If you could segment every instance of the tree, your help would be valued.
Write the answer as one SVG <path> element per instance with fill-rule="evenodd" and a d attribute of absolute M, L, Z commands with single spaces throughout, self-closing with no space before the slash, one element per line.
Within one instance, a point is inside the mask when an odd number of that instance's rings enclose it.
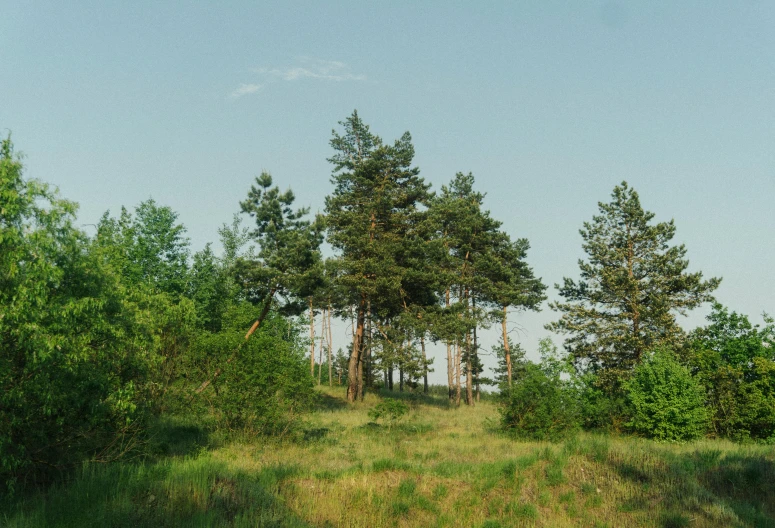
<path fill-rule="evenodd" d="M 120 270 L 113 267 L 106 254 L 121 254 L 91 240 L 73 226 L 77 205 L 62 198 L 44 182 L 24 179 L 22 162 L 14 153 L 10 139 L 0 141 L 0 484 L 13 485 L 16 476 L 35 477 L 73 467 L 89 456 L 106 460 L 118 455 L 141 428 L 144 419 L 153 407 L 162 335 L 156 297 L 122 282 Z"/>
<path fill-rule="evenodd" d="M 386 305 L 409 304 L 402 282 L 407 270 L 404 243 L 412 239 L 412 230 L 418 223 L 419 207 L 429 200 L 428 186 L 419 175 L 419 169 L 412 167 L 414 149 L 408 132 L 391 145 L 384 144 L 379 137 L 371 133 L 368 126 L 354 113 L 341 123 L 343 134 L 333 131 L 331 145 L 335 152 L 329 160 L 333 164 L 332 181 L 335 186 L 333 193 L 326 197 L 326 219 L 329 243 L 340 252 L 338 283 L 353 294 L 356 305 L 356 322 L 348 370 L 348 402 L 363 396 L 363 364 L 365 357 L 365 335 L 367 314 L 372 310 L 378 312 Z"/>
<path fill-rule="evenodd" d="M 580 230 L 588 260 L 580 260 L 581 281 L 565 278 L 562 286 L 556 285 L 565 302 L 550 303 L 551 308 L 563 314 L 559 320 L 547 325 L 547 329 L 568 335 L 565 346 L 578 368 L 598 374 L 600 384 L 610 393 L 617 390 L 621 382 L 640 362 L 645 351 L 660 346 L 677 347 L 683 333 L 676 321 L 676 314 L 682 314 L 712 299 L 711 292 L 718 288 L 721 278 L 704 279 L 701 272 L 687 273 L 686 249 L 683 245 L 671 246 L 670 242 L 676 233 L 673 221 L 652 224 L 654 214 L 643 210 L 637 193 L 624 182 L 613 190 L 611 203 L 598 203 L 600 213 Z"/>
<path fill-rule="evenodd" d="M 136 207 L 134 216 L 123 207 L 119 218 L 110 217 L 108 211 L 103 215 L 97 227 L 98 232 L 97 243 L 108 250 L 109 257 L 121 272 L 125 280 L 134 284 L 142 285 L 151 291 L 166 293 L 178 300 L 186 291 L 188 283 L 188 268 L 189 242 L 185 235 L 186 231 L 185 226 L 177 222 L 178 214 L 169 207 L 158 205 L 152 198 L 141 203 Z"/>
<path fill-rule="evenodd" d="M 291 190 L 281 192 L 277 186 L 272 187 L 272 176 L 264 171 L 255 180 L 257 185 L 252 185 L 246 200 L 240 203 L 242 211 L 255 220 L 256 227 L 251 234 L 258 243 L 259 251 L 256 259 L 238 259 L 235 265 L 235 274 L 241 287 L 249 292 L 245 295 L 248 300 L 262 305 L 261 311 L 240 344 L 244 344 L 260 326 L 268 314 L 276 295 L 285 298 L 284 312 L 299 313 L 303 306 L 299 300 L 306 298 L 310 288 L 314 287 L 321 259 L 319 247 L 322 242 L 322 226 L 320 222 L 305 219 L 309 212 L 307 208 L 293 210 L 294 195 Z M 222 366 L 218 367 L 210 379 L 203 382 L 194 392 L 201 393 L 231 364 L 239 351 L 238 346 Z M 239 237 L 235 225 L 230 237 L 225 227 L 222 233 L 231 244 Z"/>
<path fill-rule="evenodd" d="M 535 278 L 533 271 L 525 261 L 529 244 L 525 238 L 512 242 L 505 233 L 501 233 L 495 243 L 491 245 L 482 257 L 479 269 L 485 279 L 480 287 L 484 292 L 485 301 L 494 306 L 497 310 L 494 316 L 501 321 L 502 337 L 502 348 L 508 386 L 512 384 L 512 372 L 511 349 L 508 337 L 507 320 L 509 308 L 539 311 L 540 304 L 546 299 L 545 293 L 546 287 L 539 278 Z"/>
<path fill-rule="evenodd" d="M 193 301 L 196 312 L 198 326 L 212 332 L 217 332 L 221 328 L 223 315 L 230 300 L 228 282 L 225 269 L 217 260 L 208 242 L 204 249 L 194 254 L 187 291 L 188 297 Z"/>
<path fill-rule="evenodd" d="M 690 334 L 686 353 L 691 370 L 703 383 L 707 391 L 707 401 L 711 414 L 712 429 L 716 435 L 737 439 L 775 440 L 775 325 L 772 319 L 765 314 L 765 327 L 751 324 L 747 316 L 729 310 L 717 302 L 708 316 L 709 325 L 695 330 Z"/>

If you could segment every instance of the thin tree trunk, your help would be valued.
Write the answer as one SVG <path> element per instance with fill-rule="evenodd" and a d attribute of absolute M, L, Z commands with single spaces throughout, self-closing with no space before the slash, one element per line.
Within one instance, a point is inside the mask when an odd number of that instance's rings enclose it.
<path fill-rule="evenodd" d="M 466 340 L 465 344 L 466 348 L 466 405 L 473 405 L 472 367 L 471 354 L 471 335 L 470 331 L 466 331 Z"/>
<path fill-rule="evenodd" d="M 460 345 L 459 340 L 456 340 L 455 345 L 455 404 L 458 408 L 460 406 L 461 398 L 461 349 Z"/>
<path fill-rule="evenodd" d="M 391 392 L 393 391 L 394 387 L 394 371 L 392 367 L 392 366 L 388 368 L 388 387 Z"/>
<path fill-rule="evenodd" d="M 313 300 L 311 296 L 309 299 L 309 306 L 310 328 L 310 372 L 312 377 L 314 378 L 315 356 L 315 344 L 314 340 L 315 338 L 314 319 Z"/>
<path fill-rule="evenodd" d="M 428 382 L 428 376 L 427 357 L 425 347 L 424 335 L 420 337 L 421 348 L 423 361 L 424 381 L 424 387 L 423 392 L 427 394 L 429 389 Z"/>
<path fill-rule="evenodd" d="M 404 373 L 403 368 L 400 364 L 399 367 L 399 391 L 403 393 L 404 381 Z"/>
<path fill-rule="evenodd" d="M 245 339 L 234 351 L 230 357 L 226 360 L 226 364 L 230 364 L 234 359 L 242 346 L 260 326 L 268 313 L 270 309 L 273 298 L 276 292 L 277 288 L 273 287 L 265 297 L 264 306 L 257 320 L 253 324 L 246 334 Z M 203 382 L 194 392 L 196 394 L 200 394 L 221 375 L 223 368 L 218 368 L 210 379 Z"/>
<path fill-rule="evenodd" d="M 474 404 L 473 397 L 472 374 L 472 365 L 471 342 L 471 334 L 470 330 L 466 330 L 466 340 L 465 344 L 466 348 L 466 402 L 469 406 Z M 469 294 L 467 287 L 465 293 L 466 312 L 469 313 L 469 302 L 468 304 Z"/>
<path fill-rule="evenodd" d="M 448 399 L 452 402 L 454 399 L 454 392 L 453 388 L 454 382 L 454 366 L 451 348 L 450 342 L 448 341 L 446 342 L 447 362 L 448 386 Z"/>
<path fill-rule="evenodd" d="M 475 368 L 474 375 L 475 401 L 480 402 L 480 368 L 478 354 L 477 325 L 475 324 L 473 328 L 473 346 L 472 357 L 474 368 Z M 472 296 L 472 306 L 474 310 L 474 317 L 476 317 L 475 304 L 475 297 Z"/>
<path fill-rule="evenodd" d="M 512 385 L 512 365 L 510 351 L 510 347 L 508 338 L 507 327 L 507 310 L 508 306 L 504 304 L 503 308 L 502 329 L 504 347 L 504 351 L 507 374 L 508 385 L 510 389 Z"/>
<path fill-rule="evenodd" d="M 451 349 L 451 345 L 449 341 L 446 341 L 447 361 L 448 387 L 448 397 L 450 401 L 454 401 L 454 364 Z M 448 287 L 446 290 L 446 307 L 449 308 L 450 304 L 450 290 Z"/>
<path fill-rule="evenodd" d="M 333 377 L 332 354 L 332 340 L 331 317 L 331 305 L 329 301 L 327 316 L 328 316 L 328 323 L 327 327 L 328 331 L 328 355 L 327 353 L 328 359 L 329 385 L 331 387 L 333 387 Z"/>
<path fill-rule="evenodd" d="M 322 312 L 321 332 L 320 345 L 319 350 L 318 373 L 318 385 L 322 385 L 322 372 L 323 358 L 324 342 L 327 338 L 326 323 L 326 319 L 325 308 Z"/>

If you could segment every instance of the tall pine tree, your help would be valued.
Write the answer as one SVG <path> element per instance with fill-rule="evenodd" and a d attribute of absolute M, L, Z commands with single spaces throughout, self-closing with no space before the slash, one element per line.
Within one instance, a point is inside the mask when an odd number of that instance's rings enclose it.
<path fill-rule="evenodd" d="M 686 247 L 670 245 L 676 229 L 673 221 L 653 223 L 654 214 L 643 210 L 637 193 L 624 182 L 614 188 L 611 203 L 598 203 L 600 212 L 580 230 L 588 259 L 579 261 L 581 281 L 565 278 L 562 286 L 556 286 L 564 300 L 549 305 L 563 315 L 559 320 L 547 325 L 547 329 L 568 335 L 564 345 L 579 368 L 599 374 L 600 387 L 613 391 L 641 360 L 645 351 L 658 346 L 676 347 L 683 334 L 675 317 L 713 299 L 711 292 L 718 288 L 721 278 L 704 279 L 701 272 L 686 272 L 690 262 L 685 259 Z"/>
<path fill-rule="evenodd" d="M 414 150 L 408 131 L 391 145 L 383 143 L 358 116 L 356 111 L 341 123 L 344 133 L 333 132 L 331 143 L 335 153 L 329 160 L 333 164 L 332 182 L 335 186 L 333 193 L 326 198 L 328 241 L 340 254 L 340 273 L 337 278 L 340 284 L 356 296 L 356 323 L 348 369 L 348 401 L 354 401 L 363 395 L 363 369 L 366 320 L 370 305 L 372 311 L 380 311 L 380 304 L 392 305 L 405 293 L 402 282 L 407 273 L 404 243 L 412 238 L 412 232 L 418 222 L 418 207 L 429 200 L 429 187 L 419 175 L 419 169 L 412 166 Z"/>

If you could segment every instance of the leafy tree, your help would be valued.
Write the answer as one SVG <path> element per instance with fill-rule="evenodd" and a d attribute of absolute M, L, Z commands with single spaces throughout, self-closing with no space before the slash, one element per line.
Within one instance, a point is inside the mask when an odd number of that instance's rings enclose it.
<path fill-rule="evenodd" d="M 676 232 L 673 221 L 652 224 L 654 214 L 643 210 L 637 193 L 624 182 L 614 188 L 611 203 L 599 203 L 600 214 L 580 230 L 588 260 L 580 260 L 581 281 L 564 278 L 563 286 L 556 286 L 565 301 L 549 304 L 553 309 L 562 313 L 560 320 L 547 325 L 547 329 L 569 335 L 564 345 L 578 367 L 598 374 L 599 384 L 611 395 L 640 361 L 645 351 L 660 346 L 677 347 L 683 334 L 676 321 L 676 314 L 682 314 L 712 299 L 711 292 L 719 286 L 720 278 L 703 279 L 701 272 L 688 273 L 685 247 L 669 245 Z"/>
<path fill-rule="evenodd" d="M 686 367 L 680 364 L 672 351 L 665 348 L 658 348 L 642 363 L 635 368 L 632 378 L 625 383 L 627 398 L 632 410 L 632 417 L 627 425 L 637 433 L 663 441 L 682 441 L 695 439 L 705 435 L 709 422 L 709 416 L 705 406 L 705 391 L 701 384 L 694 378 Z"/>
<path fill-rule="evenodd" d="M 155 316 L 153 299 L 126 287 L 118 271 L 110 266 L 101 249 L 73 226 L 77 205 L 64 200 L 44 183 L 22 178 L 23 168 L 9 138 L 0 142 L 0 478 L 12 487 L 16 477 L 24 475 L 31 478 L 75 465 L 86 457 L 112 458 L 121 454 L 119 447 L 135 437 L 152 406 L 162 336 Z"/>
<path fill-rule="evenodd" d="M 177 299 L 186 292 L 188 277 L 189 240 L 185 237 L 186 228 L 177 222 L 178 216 L 169 206 L 159 206 L 152 198 L 141 203 L 136 207 L 134 217 L 123 207 L 119 218 L 113 218 L 106 212 L 99 222 L 97 242 L 104 248 L 108 248 L 113 265 L 121 271 L 124 279 L 130 283 L 147 287 L 150 291 L 166 293 Z"/>
<path fill-rule="evenodd" d="M 746 316 L 729 310 L 716 302 L 708 317 L 709 325 L 692 332 L 687 348 L 689 364 L 692 370 L 702 381 L 707 390 L 707 398 L 712 415 L 712 428 L 716 435 L 737 439 L 775 440 L 775 325 L 772 318 L 765 315 L 765 326 L 752 325 Z"/>
<path fill-rule="evenodd" d="M 371 311 L 379 312 L 397 304 L 410 304 L 403 281 L 408 268 L 405 242 L 413 240 L 412 231 L 418 223 L 419 207 L 429 200 L 428 186 L 419 175 L 419 169 L 411 166 L 414 155 L 410 134 L 406 133 L 392 145 L 384 144 L 379 137 L 371 133 L 368 126 L 354 113 L 342 123 L 343 135 L 334 131 L 331 143 L 335 153 L 329 160 L 333 165 L 332 181 L 335 186 L 333 193 L 326 198 L 326 219 L 329 243 L 340 252 L 338 283 L 353 294 L 356 305 L 356 324 L 348 369 L 348 401 L 354 401 L 363 395 L 363 364 L 365 357 L 365 335 L 367 314 Z"/>

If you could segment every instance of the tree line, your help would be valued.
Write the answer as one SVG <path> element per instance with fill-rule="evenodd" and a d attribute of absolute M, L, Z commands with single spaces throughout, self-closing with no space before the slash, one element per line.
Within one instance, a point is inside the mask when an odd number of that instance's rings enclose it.
<path fill-rule="evenodd" d="M 624 430 L 665 439 L 685 439 L 708 433 L 736 439 L 775 440 L 775 326 L 767 316 L 763 328 L 715 303 L 707 327 L 686 333 L 676 317 L 710 301 L 721 280 L 690 271 L 684 245 L 673 245 L 674 222 L 654 222 L 654 215 L 642 208 L 637 192 L 624 181 L 581 232 L 586 259 L 579 261 L 580 278 L 556 285 L 561 300 L 548 304 L 560 317 L 546 328 L 565 337 L 563 353 L 549 340 L 541 341 L 541 363 L 527 362 L 523 348 L 508 337 L 508 317 L 523 310 L 540 310 L 548 289 L 527 262 L 528 240 L 512 237 L 485 207 L 473 175 L 460 173 L 435 193 L 413 164 L 414 149 L 409 132 L 391 143 L 381 140 L 354 111 L 331 136 L 331 184 L 323 214 L 311 216 L 308 208 L 297 208 L 292 190 L 281 191 L 267 172 L 259 175 L 238 207 L 253 223 L 245 228 L 238 216 L 219 230 L 222 254 L 218 257 L 210 244 L 192 255 L 184 227 L 173 210 L 150 199 L 114 217 L 105 212 L 92 237 L 75 227 L 76 207 L 42 182 L 24 178 L 21 160 L 8 137 L 0 149 L 0 465 L 8 488 L 20 482 L 44 480 L 85 458 L 114 460 L 137 448 L 152 421 L 168 412 L 198 413 L 202 421 L 227 430 L 277 434 L 285 433 L 314 398 L 313 380 L 346 383 L 348 401 L 362 400 L 368 388 L 428 391 L 429 343 L 439 343 L 446 352 L 447 396 L 451 405 L 475 405 L 484 384 L 498 385 L 504 427 L 523 437 L 557 437 L 581 427 Z M 485 375 L 478 332 L 500 325 L 499 364 L 491 378 Z M 333 352 L 332 318 L 348 321 L 352 340 L 345 351 Z M 320 248 L 326 240 L 334 252 L 326 258 Z"/>

